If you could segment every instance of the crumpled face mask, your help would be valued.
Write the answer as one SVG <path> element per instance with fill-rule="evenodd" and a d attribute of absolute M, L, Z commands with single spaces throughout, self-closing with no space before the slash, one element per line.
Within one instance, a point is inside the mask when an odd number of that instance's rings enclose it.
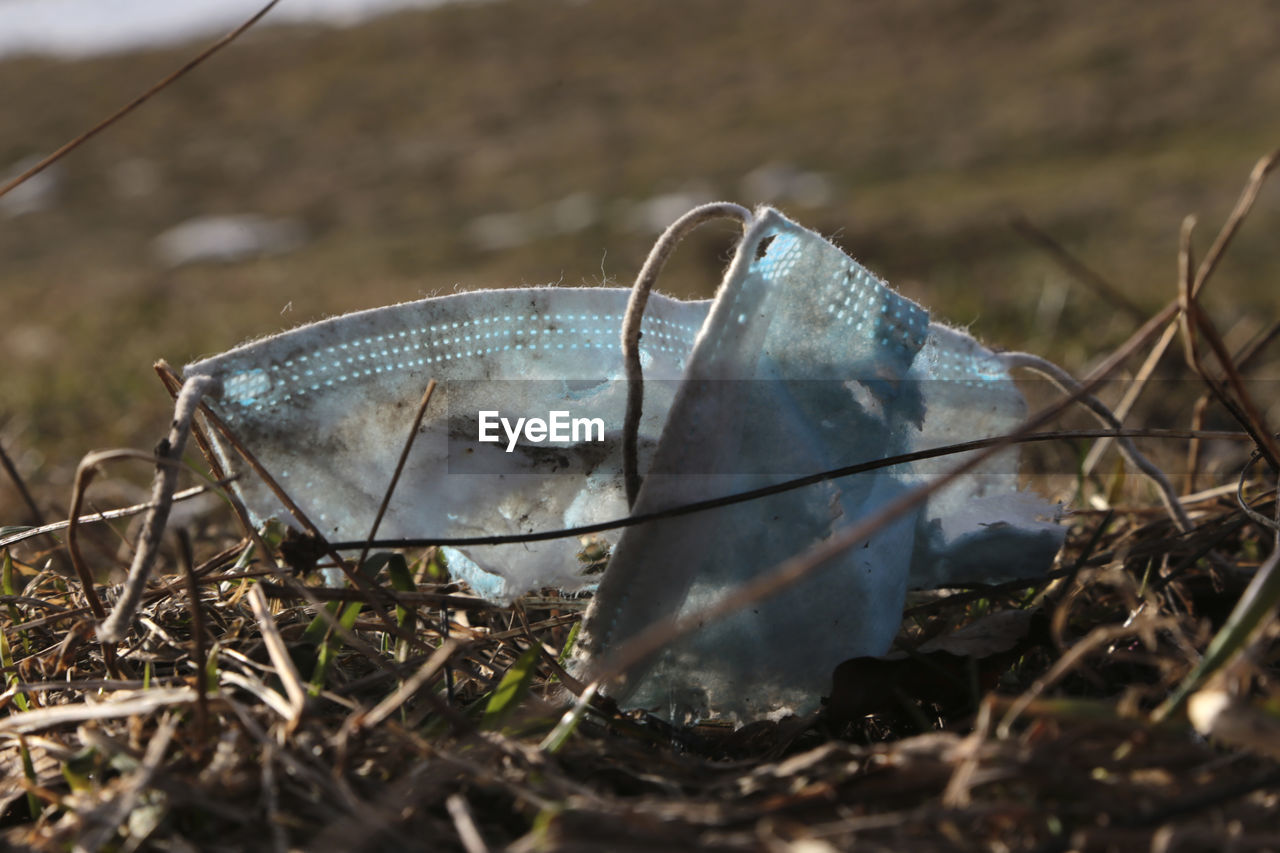
<path fill-rule="evenodd" d="M 627 390 L 618 332 L 630 292 L 619 288 L 541 288 L 469 292 L 362 312 L 304 326 L 186 366 L 185 379 L 212 388 L 207 402 L 331 542 L 367 538 L 424 388 L 431 378 L 441 383 L 417 435 L 378 538 L 437 538 L 545 531 L 626 516 L 621 443 Z M 714 301 L 682 302 L 654 295 L 647 304 L 639 345 L 645 393 L 637 440 L 639 471 L 644 477 L 633 513 L 661 510 L 866 460 L 1006 433 L 1023 419 L 1025 404 L 1000 359 L 964 332 L 933 323 L 925 309 L 898 294 L 827 241 L 766 208 L 749 225 Z M 886 652 L 898 628 L 906 588 L 1035 576 L 1046 571 L 1062 541 L 1063 529 L 1042 520 L 1056 509 L 1017 488 L 1017 449 L 1009 449 L 931 497 L 927 503 L 786 593 L 684 638 L 613 686 L 617 699 L 679 721 L 718 715 L 747 719 L 815 707 L 839 661 Z M 448 550 L 449 570 L 498 603 L 541 586 L 575 590 L 599 582 L 575 660 L 579 670 L 662 615 L 691 611 L 879 508 L 936 470 L 915 462 L 752 501 L 601 534 L 600 541 L 617 546 L 602 577 L 585 574 L 581 541 L 569 539 Z M 272 516 L 300 525 L 216 433 L 214 450 L 256 523 Z M 486 420 L 549 419 L 553 412 L 598 423 L 598 430 L 536 442 L 531 435 L 480 442 Z"/>
<path fill-rule="evenodd" d="M 620 438 L 626 404 L 618 331 L 630 291 L 611 288 L 538 288 L 468 292 L 356 313 L 305 326 L 185 367 L 184 377 L 208 375 L 222 381 L 222 392 L 209 403 L 330 541 L 350 541 L 367 537 L 409 431 L 415 406 L 430 378 L 439 382 L 379 533 L 379 538 L 456 537 L 533 533 L 625 517 Z M 450 571 L 487 599 L 505 603 L 530 590 L 553 586 L 570 592 L 595 582 L 578 557 L 584 545 L 573 538 L 445 551 Z M 654 298 L 644 320 L 646 375 L 658 380 L 678 380 L 710 303 Z M 496 412 L 510 424 L 562 411 L 571 418 L 602 419 L 602 440 L 519 442 L 513 447 L 500 422 L 490 431 L 499 441 L 479 442 L 481 412 Z M 275 516 L 290 522 L 290 514 L 224 439 L 215 436 L 216 451 L 226 471 L 242 475 L 235 487 L 257 522 Z M 648 457 L 662 427 L 675 383 L 654 381 L 654 398 L 640 428 L 642 459 Z"/>
<path fill-rule="evenodd" d="M 752 489 L 777 480 L 776 472 L 800 474 L 1011 432 L 1025 417 L 1025 402 L 998 357 L 961 331 L 931 323 L 927 311 L 894 291 L 834 246 L 772 211 L 764 211 L 746 233 L 697 340 L 634 509 L 641 514 L 696 500 Z M 723 715 L 746 719 L 812 708 L 827 689 L 834 665 L 853 656 L 883 654 L 898 630 L 906 588 L 1031 577 L 1046 570 L 1061 544 L 1062 528 L 1036 519 L 1055 512 L 1040 498 L 1017 491 L 1017 451 L 1009 449 L 931 497 L 928 502 L 788 591 L 701 630 L 667 648 L 659 658 L 632 670 L 614 694 L 628 707 L 642 707 L 677 721 Z M 851 477 L 716 510 L 639 525 L 625 530 L 588 612 L 581 655 L 585 662 L 672 612 L 693 613 L 723 593 L 873 512 L 929 476 L 919 462 Z"/>

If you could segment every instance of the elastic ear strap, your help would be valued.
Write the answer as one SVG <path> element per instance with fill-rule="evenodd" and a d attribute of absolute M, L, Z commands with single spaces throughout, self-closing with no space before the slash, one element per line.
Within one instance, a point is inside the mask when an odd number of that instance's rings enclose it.
<path fill-rule="evenodd" d="M 1182 532 L 1190 531 L 1193 526 L 1172 485 L 1162 471 L 1139 451 L 1128 437 L 1116 437 L 1117 446 L 1126 459 L 1149 478 L 1159 491 L 1168 511 Z M 1006 352 L 997 354 L 999 359 L 1009 368 L 1023 368 L 1043 375 L 1068 394 L 1077 392 L 1082 386 L 1067 371 L 1042 357 L 1023 352 Z M 1122 428 L 1122 424 L 1109 407 L 1092 395 L 1086 394 L 1078 401 L 1093 412 L 1098 420 L 1105 426 L 1118 430 Z"/>
<path fill-rule="evenodd" d="M 217 387 L 219 382 L 211 376 L 195 376 L 185 381 L 175 403 L 175 410 L 170 432 L 157 450 L 158 462 L 151 495 L 152 507 L 145 517 L 123 593 L 112 612 L 98 628 L 98 636 L 103 643 L 120 642 L 136 612 L 152 568 L 167 521 L 176 487 L 179 467 L 176 463 L 181 460 L 194 415 L 204 395 Z"/>
<path fill-rule="evenodd" d="M 643 409 L 643 376 L 639 348 L 642 321 L 650 292 L 666 262 L 676 247 L 689 233 L 708 221 L 725 218 L 738 220 L 746 231 L 752 221 L 752 214 L 747 208 L 728 202 L 716 202 L 700 206 L 688 212 L 667 228 L 654 244 L 634 284 L 624 318 L 621 345 L 628 385 L 627 404 L 623 435 L 623 459 L 624 477 L 628 507 L 633 506 L 640 487 L 637 456 L 638 431 Z"/>

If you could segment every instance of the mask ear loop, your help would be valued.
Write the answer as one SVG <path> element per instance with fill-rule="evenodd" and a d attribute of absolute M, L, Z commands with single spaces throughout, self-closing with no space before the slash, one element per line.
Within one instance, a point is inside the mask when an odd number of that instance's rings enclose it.
<path fill-rule="evenodd" d="M 145 516 L 124 590 L 114 609 L 98 627 L 98 636 L 103 643 L 118 643 L 124 636 L 140 602 L 158 550 L 172 504 L 172 498 L 176 489 L 179 466 L 195 413 L 205 395 L 216 390 L 220 383 L 211 376 L 195 376 L 185 381 L 175 403 L 174 416 L 169 434 L 157 449 L 157 468 L 152 488 L 151 508 Z"/>
<path fill-rule="evenodd" d="M 1128 437 L 1115 438 L 1121 454 L 1156 486 L 1168 511 L 1181 532 L 1188 532 L 1194 527 L 1171 483 L 1160 469 L 1139 451 Z M 1082 386 L 1067 371 L 1044 358 L 1026 352 L 1004 352 L 996 355 L 1008 369 L 1021 368 L 1038 373 L 1047 378 L 1066 394 L 1076 393 Z M 1080 404 L 1086 406 L 1104 426 L 1118 430 L 1122 428 L 1120 421 L 1108 407 L 1093 395 L 1086 394 L 1079 399 Z"/>
<path fill-rule="evenodd" d="M 623 435 L 623 469 L 628 508 L 634 506 L 641 482 L 637 457 L 638 432 L 643 409 L 643 375 L 639 347 L 642 320 L 650 292 L 665 264 L 678 244 L 691 232 L 706 222 L 716 219 L 732 219 L 741 223 L 744 233 L 754 221 L 751 212 L 745 207 L 727 202 L 716 202 L 700 206 L 686 213 L 667 228 L 654 244 L 635 281 L 624 317 L 621 344 L 627 382 L 627 404 Z"/>

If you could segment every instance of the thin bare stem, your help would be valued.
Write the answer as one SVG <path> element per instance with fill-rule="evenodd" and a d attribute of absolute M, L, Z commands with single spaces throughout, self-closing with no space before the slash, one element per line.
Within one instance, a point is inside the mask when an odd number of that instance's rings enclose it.
<path fill-rule="evenodd" d="M 136 612 L 152 568 L 167 521 L 176 487 L 178 468 L 190 429 L 192 419 L 204 395 L 218 384 L 214 378 L 201 376 L 192 378 L 185 383 L 176 403 L 174 417 L 168 437 L 159 446 L 157 455 L 159 459 L 151 497 L 152 507 L 146 515 L 122 595 L 113 611 L 98 628 L 99 636 L 104 643 L 120 642 Z"/>
<path fill-rule="evenodd" d="M 1061 245 L 1058 241 L 1035 225 L 1025 215 L 1017 214 L 1010 221 L 1011 227 L 1027 240 L 1042 249 L 1070 275 L 1095 293 L 1121 310 L 1135 320 L 1140 321 L 1146 316 L 1146 312 L 1126 297 L 1123 292 Z"/>
<path fill-rule="evenodd" d="M 104 522 L 138 515 L 152 508 L 155 504 L 148 502 L 111 510 L 103 510 L 78 516 L 74 523 L 79 525 Z M 0 539 L 0 549 L 26 540 L 63 531 L 70 527 L 72 522 L 69 518 L 27 529 Z M 177 503 L 194 498 L 211 490 L 210 486 L 203 485 L 176 492 L 172 500 Z M 141 453 L 139 458 L 155 459 Z M 226 486 L 230 480 L 216 484 L 220 486 Z"/>
<path fill-rule="evenodd" d="M 1241 369 L 1248 367 L 1266 348 L 1273 341 L 1280 336 L 1280 320 L 1272 322 L 1270 326 L 1237 353 L 1235 358 L 1237 366 Z"/>
<path fill-rule="evenodd" d="M 154 460 L 153 456 L 132 450 L 97 451 L 86 455 L 78 465 L 74 481 L 71 501 L 70 516 L 66 524 L 67 534 L 67 545 L 73 567 L 80 581 L 91 611 L 98 620 L 105 619 L 107 614 L 96 592 L 96 584 L 79 547 L 78 524 L 88 488 L 98 473 L 98 465 L 114 459 L 131 458 Z"/>
<path fill-rule="evenodd" d="M 1151 377 L 1177 333 L 1178 328 L 1174 323 L 1166 326 L 1163 334 L 1150 351 L 1131 382 L 1126 383 L 1126 392 L 1114 410 L 1117 419 L 1123 421 L 1132 410 L 1138 399 L 1146 388 Z M 1087 476 L 1092 472 L 1113 440 L 1109 438 L 1103 438 L 1094 443 L 1086 455 L 1082 468 L 1083 473 Z"/>
<path fill-rule="evenodd" d="M 345 560 L 323 535 L 320 530 L 267 469 L 222 420 L 206 405 L 202 405 L 201 410 L 205 417 L 223 436 L 262 480 L 303 529 L 312 536 L 334 563 L 362 595 L 374 614 L 390 634 L 405 640 L 415 647 L 428 648 L 423 642 L 411 633 L 400 629 L 380 604 L 377 590 Z M 382 667 L 387 665 L 379 655 L 351 633 L 342 629 L 322 607 L 318 612 L 332 630 L 336 630 L 348 643 L 373 655 L 372 659 Z"/>
<path fill-rule="evenodd" d="M 1280 446 L 1266 423 L 1265 418 L 1246 386 L 1216 326 L 1192 296 L 1187 309 L 1194 327 L 1205 339 L 1226 376 L 1226 384 L 1235 394 L 1236 399 L 1228 408 L 1257 444 L 1259 450 L 1273 472 L 1280 472 Z M 1215 382 L 1210 387 L 1217 387 Z M 1227 398 L 1224 391 L 1222 397 Z"/>
<path fill-rule="evenodd" d="M 1187 217 L 1183 224 L 1179 255 L 1180 283 L 1178 301 L 1187 361 L 1189 365 L 1204 381 L 1212 393 L 1252 437 L 1273 471 L 1280 471 L 1280 446 L 1267 428 L 1264 417 L 1245 387 L 1242 379 L 1215 326 L 1199 305 L 1194 284 L 1190 277 L 1191 249 L 1190 241 L 1195 222 L 1193 217 Z M 1198 347 L 1198 335 L 1204 336 L 1227 378 L 1226 382 L 1236 394 L 1236 400 L 1227 395 L 1223 382 L 1210 375 Z"/>
<path fill-rule="evenodd" d="M 1198 477 L 1201 460 L 1201 440 L 1198 436 L 1190 439 L 1188 443 L 1187 460 L 1187 473 L 1185 493 L 1192 494 L 1196 492 L 1198 487 Z M 1211 395 L 1206 393 L 1201 395 L 1193 406 L 1190 426 L 1193 432 L 1200 430 L 1203 426 L 1206 411 L 1211 401 Z"/>
<path fill-rule="evenodd" d="M 0 187 L 0 197 L 41 172 L 102 131 L 114 124 L 236 39 L 270 11 L 280 0 L 271 0 L 267 4 L 238 27 L 212 44 L 182 66 L 169 74 L 124 106 L 88 130 L 82 133 L 4 185 Z"/>
<path fill-rule="evenodd" d="M 0 443 L 0 463 L 4 468 L 20 495 L 27 508 L 33 523 L 38 526 L 44 524 L 44 517 L 16 467 L 5 450 L 2 443 Z"/>
<path fill-rule="evenodd" d="M 1020 352 L 1007 352 L 999 355 L 1000 360 L 1010 367 L 1018 367 L 1034 371 L 1048 378 L 1066 393 L 1079 393 L 1078 401 L 1092 411 L 1102 424 L 1119 431 L 1123 426 L 1109 408 L 1093 395 L 1080 392 L 1081 386 L 1072 376 L 1059 366 L 1036 355 Z M 1141 453 L 1128 437 L 1117 437 L 1117 444 L 1127 460 L 1146 475 L 1157 488 L 1170 514 L 1181 531 L 1186 532 L 1192 529 L 1193 525 L 1180 503 L 1175 489 L 1161 470 Z"/>
<path fill-rule="evenodd" d="M 435 679 L 450 659 L 462 646 L 457 640 L 445 639 L 420 668 L 391 694 L 386 697 L 373 708 L 367 711 L 357 711 L 350 716 L 344 725 L 345 729 L 353 730 L 377 726 L 393 713 L 406 701 Z"/>
<path fill-rule="evenodd" d="M 1175 628 L 1176 621 L 1167 617 L 1144 621 L 1136 625 L 1100 625 L 1066 651 L 1045 674 L 1040 677 L 1020 696 L 1009 706 L 996 729 L 996 736 L 1002 739 L 1008 738 L 1012 726 L 1019 716 L 1049 688 L 1072 670 L 1087 655 L 1118 640 L 1137 634 L 1145 640 L 1151 639 L 1157 630 Z"/>
<path fill-rule="evenodd" d="M 1220 261 L 1231 241 L 1250 212 L 1259 194 L 1264 181 L 1280 160 L 1280 149 L 1276 149 L 1259 160 L 1255 165 L 1235 207 L 1197 270 L 1192 289 L 1192 294 L 1198 296 L 1201 289 Z"/>
<path fill-rule="evenodd" d="M 396 466 L 372 524 L 368 538 L 369 544 L 374 541 L 410 453 L 437 384 L 435 379 L 431 378 L 421 398 Z M 362 551 L 356 565 L 361 567 L 367 558 L 371 545 L 367 545 Z"/>
<path fill-rule="evenodd" d="M 718 202 L 700 206 L 688 212 L 670 226 L 655 242 L 634 284 L 624 318 L 621 346 L 628 385 L 627 404 L 623 436 L 623 455 L 624 477 L 628 506 L 634 505 L 641 481 L 638 469 L 638 432 L 643 409 L 643 375 L 639 347 L 642 320 L 650 292 L 667 261 L 678 244 L 690 233 L 702 224 L 715 219 L 730 218 L 742 223 L 744 232 L 753 219 L 750 211 L 738 204 Z"/>
<path fill-rule="evenodd" d="M 1251 210 L 1266 178 L 1280 160 L 1280 148 L 1259 160 L 1252 171 L 1235 207 L 1220 231 L 1191 282 L 1190 293 L 1196 296 L 1221 259 L 1228 245 Z M 1176 299 L 1156 314 L 1130 339 L 1130 343 L 1138 339 L 1147 340 L 1155 327 L 1163 327 L 1176 318 L 1181 299 Z M 1180 246 L 1179 263 L 1185 266 L 1185 270 L 1180 270 L 1180 282 L 1187 280 L 1192 267 L 1189 234 L 1184 237 L 1187 242 L 1185 252 Z M 1153 363 L 1159 359 L 1172 341 L 1172 334 L 1167 330 L 1151 354 L 1147 363 Z"/>
<path fill-rule="evenodd" d="M 179 554 L 189 600 L 189 610 L 191 617 L 191 630 L 193 645 L 192 655 L 196 670 L 197 688 L 196 715 L 196 741 L 204 745 L 209 717 L 206 677 L 207 657 L 204 617 L 198 581 L 193 567 L 194 563 L 190 539 L 186 532 L 180 530 L 178 537 L 180 545 Z"/>
<path fill-rule="evenodd" d="M 1192 270 L 1194 262 L 1194 250 L 1192 239 L 1197 221 L 1195 215 L 1187 215 L 1182 221 L 1179 237 L 1178 266 L 1178 303 L 1180 311 L 1179 321 L 1184 333 L 1184 347 L 1188 366 L 1204 375 L 1200 365 L 1200 359 L 1195 340 L 1188 327 L 1188 305 L 1192 300 L 1194 289 Z"/>
<path fill-rule="evenodd" d="M 223 494 L 231 505 L 245 535 L 257 548 L 263 559 L 269 559 L 270 550 L 249 517 L 248 511 L 239 497 L 233 490 L 224 490 Z M 228 476 L 213 450 L 212 443 L 199 419 L 193 421 L 192 430 L 199 448 L 210 470 L 220 483 L 228 483 L 234 480 L 235 476 Z M 175 403 L 182 386 L 182 379 L 165 360 L 161 359 L 154 364 L 154 370 Z"/>

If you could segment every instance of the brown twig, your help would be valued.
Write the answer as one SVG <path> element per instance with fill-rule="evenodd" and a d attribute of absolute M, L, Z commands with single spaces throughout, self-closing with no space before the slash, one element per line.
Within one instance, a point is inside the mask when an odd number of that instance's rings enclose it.
<path fill-rule="evenodd" d="M 136 516 L 154 507 L 154 503 L 146 502 L 126 507 L 109 510 L 102 510 L 78 516 L 74 524 L 81 525 L 97 523 Z M 70 527 L 72 523 L 69 518 L 24 530 L 0 539 L 0 549 L 30 539 L 63 531 Z M 188 500 L 210 491 L 210 486 L 198 486 L 174 493 L 173 502 L 178 503 Z M 228 485 L 233 479 L 215 484 L 221 486 Z M 141 458 L 155 459 L 142 454 Z"/>
<path fill-rule="evenodd" d="M 34 525 L 40 526 L 45 523 L 42 513 L 27 487 L 25 482 L 0 441 L 0 463 L 17 489 L 27 508 Z"/>
<path fill-rule="evenodd" d="M 204 747 L 208 730 L 209 715 L 207 689 L 207 657 L 204 616 L 198 580 L 193 566 L 194 562 L 190 538 L 184 530 L 179 530 L 177 536 L 179 544 L 179 561 L 185 581 L 191 619 L 192 655 L 196 670 L 196 741 Z"/>
<path fill-rule="evenodd" d="M 1201 462 L 1201 439 L 1197 436 L 1190 439 L 1188 443 L 1186 467 L 1187 471 L 1185 494 L 1191 494 L 1197 491 L 1199 467 Z M 1203 426 L 1205 415 L 1212 398 L 1207 391 L 1198 398 L 1193 406 L 1190 427 L 1192 431 L 1199 431 Z"/>
<path fill-rule="evenodd" d="M 1180 323 L 1182 328 L 1188 364 L 1205 382 L 1211 391 L 1254 440 L 1273 472 L 1280 472 L 1280 447 L 1266 426 L 1265 419 L 1245 387 L 1241 377 L 1215 326 L 1199 305 L 1195 286 L 1190 275 L 1192 251 L 1190 241 L 1195 222 L 1192 216 L 1184 220 L 1180 242 L 1179 261 L 1180 280 L 1179 295 Z M 1228 396 L 1222 382 L 1210 376 L 1199 349 L 1197 333 L 1202 334 L 1227 378 L 1225 384 L 1235 392 L 1236 400 Z"/>
<path fill-rule="evenodd" d="M 1275 321 L 1264 331 L 1239 350 L 1234 357 L 1234 362 L 1238 370 L 1243 371 L 1258 357 L 1273 340 L 1280 336 L 1280 321 Z M 1191 438 L 1188 445 L 1186 493 L 1190 494 L 1196 491 L 1200 463 L 1201 437 L 1197 435 Z M 1213 395 L 1207 392 L 1199 397 L 1193 407 L 1190 429 L 1194 432 L 1202 430 L 1206 411 Z"/>
<path fill-rule="evenodd" d="M 1127 437 L 1120 436 L 1115 439 L 1124 457 L 1144 474 L 1156 486 L 1169 513 L 1181 531 L 1189 531 L 1193 526 L 1178 498 L 1176 491 L 1161 469 L 1145 457 Z M 1061 390 L 1069 393 L 1076 390 L 1078 383 L 1071 375 L 1054 363 L 1033 354 L 1021 352 L 1005 352 L 998 356 L 1003 363 L 1012 368 L 1018 367 L 1036 372 L 1047 378 Z M 1093 413 L 1103 424 L 1119 432 L 1122 426 L 1115 414 L 1097 398 L 1090 394 L 1083 394 L 1078 401 Z"/>
<path fill-rule="evenodd" d="M 1023 214 L 1019 213 L 1010 218 L 1010 224 L 1013 229 L 1030 242 L 1042 249 L 1070 275 L 1095 293 L 1140 323 L 1147 313 L 1130 300 L 1116 287 L 1061 245 L 1058 241 L 1034 224 Z"/>
<path fill-rule="evenodd" d="M 213 450 L 212 443 L 198 417 L 192 423 L 192 430 L 199 448 L 211 472 L 221 486 L 235 481 L 236 476 L 227 474 Z M 234 490 L 224 490 L 223 494 L 229 502 L 239 522 L 244 535 L 257 547 L 264 559 L 268 559 L 270 550 L 256 528 L 251 522 L 247 509 Z M 182 379 L 163 358 L 152 365 L 158 377 L 176 404 L 182 385 Z"/>
<path fill-rule="evenodd" d="M 185 385 L 178 399 L 169 435 L 158 448 L 158 463 L 152 489 L 151 502 L 155 504 L 145 518 L 122 595 L 110 615 L 99 625 L 98 632 L 104 643 L 114 643 L 122 639 L 137 609 L 161 541 L 176 488 L 178 468 L 194 414 L 203 396 L 217 381 L 209 377 L 196 377 Z"/>
<path fill-rule="evenodd" d="M 422 647 L 421 641 L 410 633 L 401 630 L 379 605 L 376 589 L 342 557 L 308 516 L 253 453 L 238 438 L 222 419 L 206 405 L 202 404 L 200 410 L 205 417 L 223 436 L 262 480 L 303 529 L 316 540 L 323 550 L 354 586 L 364 596 L 364 600 L 390 633 L 416 646 Z M 338 630 L 337 622 L 327 619 L 330 629 Z M 381 656 L 375 653 L 374 659 L 381 662 Z M 343 637 L 350 642 L 355 638 Z M 361 641 L 355 640 L 357 647 Z"/>
<path fill-rule="evenodd" d="M 212 44 L 182 66 L 169 74 L 124 106 L 88 130 L 82 133 L 4 185 L 0 187 L 0 198 L 36 175 L 124 117 L 236 39 L 270 11 L 280 0 L 272 0 L 238 27 Z"/>
<path fill-rule="evenodd" d="M 356 565 L 363 566 L 392 497 L 415 441 L 437 383 L 435 379 L 431 379 L 428 383 L 417 408 L 409 431 L 403 446 L 391 479 L 385 491 L 368 536 L 368 542 L 362 551 Z"/>
<path fill-rule="evenodd" d="M 1200 290 L 1216 268 L 1230 243 L 1249 214 L 1267 177 L 1280 160 L 1280 149 L 1276 149 L 1262 158 L 1256 163 L 1236 204 L 1197 270 L 1192 288 L 1192 294 L 1198 296 Z"/>

